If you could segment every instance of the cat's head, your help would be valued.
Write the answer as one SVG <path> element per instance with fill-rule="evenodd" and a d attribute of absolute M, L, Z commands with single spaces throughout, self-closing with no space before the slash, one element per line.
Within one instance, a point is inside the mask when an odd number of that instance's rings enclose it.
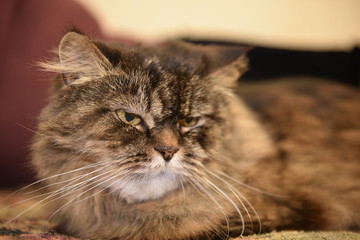
<path fill-rule="evenodd" d="M 47 176 L 88 166 L 97 166 L 90 171 L 102 168 L 101 176 L 93 180 L 94 184 L 111 189 L 119 194 L 130 202 L 136 202 L 159 198 L 185 184 L 191 176 L 204 174 L 201 169 L 212 161 L 212 153 L 226 147 L 226 141 L 232 131 L 233 117 L 230 107 L 231 87 L 246 69 L 245 49 L 237 47 L 200 46 L 182 42 L 169 43 L 155 48 L 134 46 L 124 46 L 93 41 L 86 36 L 75 32 L 65 34 L 60 43 L 57 61 L 42 63 L 45 69 L 59 73 L 55 80 L 59 81 L 48 106 L 40 116 L 39 133 L 33 144 L 34 163 L 40 176 Z"/>

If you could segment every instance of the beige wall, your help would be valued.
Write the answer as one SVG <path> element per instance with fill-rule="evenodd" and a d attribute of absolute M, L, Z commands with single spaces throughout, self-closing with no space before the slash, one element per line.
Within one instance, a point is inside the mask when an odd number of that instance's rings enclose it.
<path fill-rule="evenodd" d="M 272 46 L 285 46 L 302 49 L 347 49 L 360 44 L 360 0 L 218 0 L 214 1 L 208 0 L 109 0 L 76 0 L 89 9 L 99 21 L 104 31 L 111 35 L 124 35 L 138 40 L 156 41 L 181 36 L 188 36 L 200 38 L 247 41 L 257 44 Z"/>

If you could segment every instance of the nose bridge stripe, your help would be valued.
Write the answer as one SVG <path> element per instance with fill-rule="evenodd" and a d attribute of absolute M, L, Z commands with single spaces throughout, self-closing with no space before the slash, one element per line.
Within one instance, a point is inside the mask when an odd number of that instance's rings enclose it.
<path fill-rule="evenodd" d="M 160 147 L 177 148 L 179 144 L 178 139 L 178 138 L 176 135 L 172 130 L 168 129 L 165 129 L 159 132 L 157 137 L 159 146 Z"/>

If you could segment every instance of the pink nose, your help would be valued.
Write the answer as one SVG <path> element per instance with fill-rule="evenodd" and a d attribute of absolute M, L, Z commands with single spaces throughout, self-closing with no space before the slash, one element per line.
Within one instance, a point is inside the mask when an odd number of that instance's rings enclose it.
<path fill-rule="evenodd" d="M 165 161 L 170 161 L 173 156 L 179 149 L 180 148 L 172 147 L 161 147 L 159 148 L 155 147 L 154 149 L 160 153 L 163 157 Z"/>

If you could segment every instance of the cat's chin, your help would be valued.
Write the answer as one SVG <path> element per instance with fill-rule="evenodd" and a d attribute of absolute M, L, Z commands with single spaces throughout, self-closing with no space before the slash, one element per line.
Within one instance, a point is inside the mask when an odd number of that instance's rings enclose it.
<path fill-rule="evenodd" d="M 125 200 L 127 203 L 131 204 L 160 199 L 174 191 L 181 188 L 185 183 L 187 174 L 182 165 L 182 153 L 180 151 L 174 155 L 170 162 L 165 162 L 163 158 L 158 156 L 154 156 L 151 163 L 147 168 L 149 172 L 145 175 L 141 177 L 137 176 L 136 178 L 132 177 L 119 179 L 111 184 L 111 192 L 115 193 L 120 199 Z"/>
<path fill-rule="evenodd" d="M 141 203 L 147 201 L 156 200 L 160 199 L 164 197 L 168 194 L 180 188 L 182 184 L 182 180 L 178 177 L 166 171 L 165 171 L 153 176 L 146 178 L 140 180 L 120 181 L 114 186 L 114 190 L 116 191 L 120 198 L 124 200 L 130 204 Z"/>

